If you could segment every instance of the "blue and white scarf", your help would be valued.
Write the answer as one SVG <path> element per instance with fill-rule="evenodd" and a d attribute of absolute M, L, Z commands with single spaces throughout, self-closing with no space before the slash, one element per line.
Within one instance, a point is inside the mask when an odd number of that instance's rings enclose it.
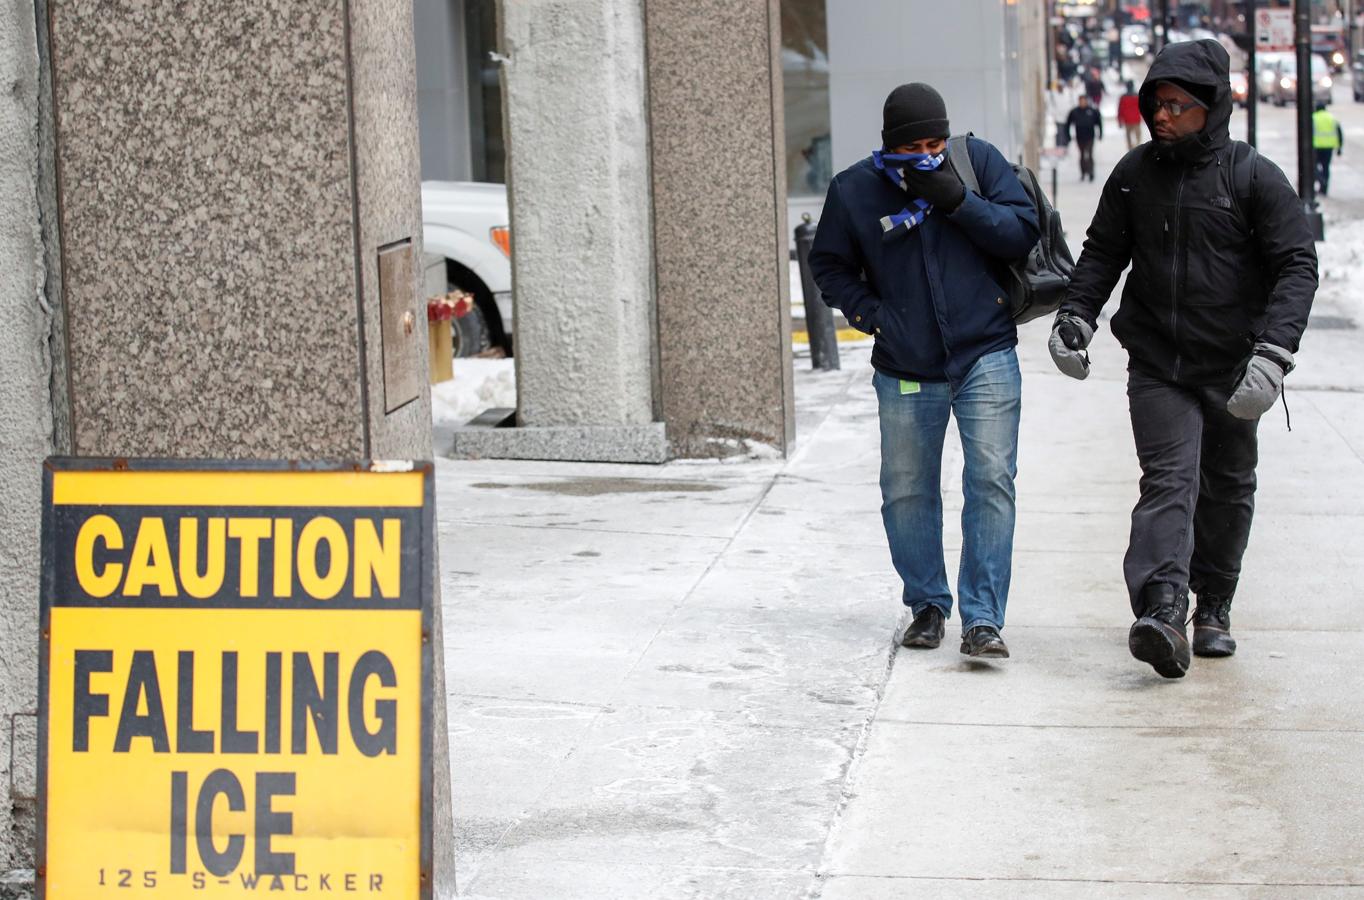
<path fill-rule="evenodd" d="M 933 156 L 926 154 L 896 154 L 877 149 L 871 154 L 875 168 L 900 189 L 908 191 L 908 187 L 903 175 L 903 170 L 907 165 L 923 171 L 932 171 L 940 167 L 946 159 L 946 152 Z M 932 210 L 932 205 L 920 198 L 913 198 L 914 210 L 907 207 L 893 215 L 880 219 L 883 230 L 887 233 L 902 225 L 909 231 L 922 222 Z"/>

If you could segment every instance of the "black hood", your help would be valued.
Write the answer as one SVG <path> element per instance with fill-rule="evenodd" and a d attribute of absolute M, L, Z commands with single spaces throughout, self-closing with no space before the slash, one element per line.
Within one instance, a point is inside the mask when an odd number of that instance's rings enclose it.
<path fill-rule="evenodd" d="M 1139 92 L 1139 107 L 1148 127 L 1154 135 L 1155 90 L 1158 82 L 1174 82 L 1208 107 L 1207 123 L 1201 132 L 1178 142 L 1171 147 L 1176 157 L 1196 158 L 1223 145 L 1229 140 L 1229 124 L 1232 108 L 1229 74 L 1230 60 L 1226 49 L 1214 39 L 1168 44 L 1155 58 Z"/>

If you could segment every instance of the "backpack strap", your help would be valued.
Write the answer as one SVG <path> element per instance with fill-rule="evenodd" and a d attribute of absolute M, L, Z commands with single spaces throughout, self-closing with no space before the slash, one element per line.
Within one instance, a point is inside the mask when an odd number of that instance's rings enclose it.
<path fill-rule="evenodd" d="M 1248 233 L 1254 231 L 1254 224 L 1250 218 L 1249 211 L 1242 206 L 1241 197 L 1245 196 L 1253 208 L 1255 197 L 1255 170 L 1259 155 L 1256 148 L 1244 142 L 1235 141 L 1230 154 L 1231 196 L 1234 210 Z"/>
<path fill-rule="evenodd" d="M 968 142 L 970 135 L 951 136 L 948 141 L 948 157 L 953 166 L 966 188 L 980 194 L 980 184 L 969 155 Z"/>

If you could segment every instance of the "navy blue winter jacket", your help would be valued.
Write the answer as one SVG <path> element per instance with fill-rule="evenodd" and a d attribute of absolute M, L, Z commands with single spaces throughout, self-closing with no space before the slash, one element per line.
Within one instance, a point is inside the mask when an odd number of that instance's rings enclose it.
<path fill-rule="evenodd" d="M 927 382 L 960 381 L 981 356 L 1016 345 L 1017 337 L 1004 285 L 1008 262 L 1026 255 L 1040 238 L 1035 211 L 1013 169 L 993 144 L 971 137 L 967 146 L 982 194 L 968 190 L 962 205 L 948 216 L 936 210 L 912 231 L 899 227 L 884 233 L 879 220 L 908 206 L 911 198 L 874 168 L 870 156 L 836 175 L 830 186 L 810 257 L 811 270 L 826 303 L 842 311 L 852 326 L 876 337 L 871 361 L 876 369 L 893 377 Z"/>

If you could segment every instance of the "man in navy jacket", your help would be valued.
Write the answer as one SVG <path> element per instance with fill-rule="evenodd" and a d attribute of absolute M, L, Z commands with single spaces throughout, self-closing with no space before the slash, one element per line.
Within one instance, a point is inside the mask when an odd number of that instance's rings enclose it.
<path fill-rule="evenodd" d="M 881 431 L 883 517 L 894 565 L 903 582 L 903 601 L 914 613 L 902 642 L 906 647 L 938 647 L 953 604 L 943 557 L 941 473 L 943 445 L 949 416 L 956 415 L 964 453 L 961 565 L 958 586 L 963 633 L 961 652 L 975 657 L 1008 657 L 1001 633 L 1010 579 L 1015 510 L 1014 492 L 1021 385 L 1015 349 L 1017 338 L 1005 288 L 1008 262 L 1026 255 L 1039 238 L 1035 210 L 1010 165 L 992 144 L 970 137 L 967 148 L 981 192 L 967 190 L 946 155 L 949 126 L 944 100 L 931 86 L 917 83 L 898 86 L 885 102 L 881 149 L 837 175 L 831 183 L 809 262 L 826 303 L 841 310 L 851 325 L 876 337 L 872 355 Z"/>

